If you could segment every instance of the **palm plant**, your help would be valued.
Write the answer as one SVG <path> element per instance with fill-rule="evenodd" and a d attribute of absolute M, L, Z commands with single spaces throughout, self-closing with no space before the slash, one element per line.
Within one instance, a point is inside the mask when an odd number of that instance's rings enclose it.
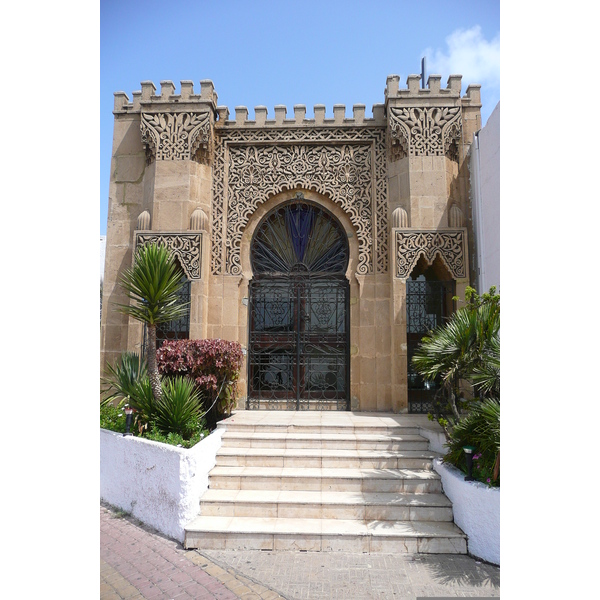
<path fill-rule="evenodd" d="M 147 360 L 148 364 L 148 372 L 153 393 L 157 403 L 163 395 L 156 359 L 157 342 L 156 335 L 156 326 L 182 317 L 186 312 L 189 303 L 182 302 L 178 295 L 183 285 L 181 269 L 174 257 L 166 247 L 155 244 L 147 244 L 137 249 L 133 266 L 125 271 L 120 279 L 121 286 L 129 300 L 130 304 L 118 304 L 119 311 L 145 324 L 147 328 L 148 340 Z"/>
<path fill-rule="evenodd" d="M 459 466 L 464 459 L 463 446 L 470 445 L 477 447 L 477 455 L 478 467 L 485 473 L 490 475 L 490 480 L 496 482 L 500 472 L 500 404 L 498 400 L 491 398 L 487 398 L 475 405 L 469 414 L 454 427 L 448 445 L 448 451 L 443 460 Z"/>
<path fill-rule="evenodd" d="M 492 286 L 489 293 L 479 297 L 473 288 L 466 288 L 466 306 L 458 309 L 447 322 L 427 334 L 423 339 L 412 360 L 416 370 L 427 380 L 437 380 L 442 384 L 439 393 L 450 408 L 455 423 L 461 421 L 457 403 L 463 396 L 461 389 L 461 380 L 471 381 L 480 398 L 499 397 L 499 348 L 500 310 L 499 297 Z M 441 422 L 448 436 L 445 420 L 441 419 Z"/>

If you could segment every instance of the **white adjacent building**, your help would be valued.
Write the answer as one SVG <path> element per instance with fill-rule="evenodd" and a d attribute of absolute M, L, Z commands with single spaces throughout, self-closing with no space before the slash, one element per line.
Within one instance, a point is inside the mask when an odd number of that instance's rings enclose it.
<path fill-rule="evenodd" d="M 474 134 L 470 152 L 470 162 L 473 226 L 475 241 L 475 255 L 474 259 L 475 275 L 475 286 L 479 294 L 487 292 L 491 286 L 496 286 L 498 292 L 500 288 L 500 103 L 498 103 L 484 127 Z"/>

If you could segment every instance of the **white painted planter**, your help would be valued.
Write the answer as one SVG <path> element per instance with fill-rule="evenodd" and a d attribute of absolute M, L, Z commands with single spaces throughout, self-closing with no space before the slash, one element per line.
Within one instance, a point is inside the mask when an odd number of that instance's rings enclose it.
<path fill-rule="evenodd" d="M 464 482 L 464 474 L 452 465 L 446 464 L 439 458 L 433 461 L 434 470 L 441 475 L 443 491 L 453 504 L 454 522 L 468 535 L 468 552 L 473 556 L 500 566 L 500 488 L 491 488 L 479 482 Z"/>
<path fill-rule="evenodd" d="M 419 427 L 419 434 L 424 437 L 429 441 L 429 450 L 442 454 L 446 454 L 448 452 L 448 448 L 446 446 L 446 439 L 443 431 L 436 431 L 431 428 L 425 427 Z"/>
<path fill-rule="evenodd" d="M 200 497 L 208 488 L 208 473 L 215 465 L 217 452 L 221 445 L 221 437 L 225 428 L 217 428 L 213 433 L 190 449 L 186 449 L 122 434 L 100 429 L 100 499 L 129 513 L 137 519 L 173 539 L 183 542 L 185 525 L 198 515 Z"/>

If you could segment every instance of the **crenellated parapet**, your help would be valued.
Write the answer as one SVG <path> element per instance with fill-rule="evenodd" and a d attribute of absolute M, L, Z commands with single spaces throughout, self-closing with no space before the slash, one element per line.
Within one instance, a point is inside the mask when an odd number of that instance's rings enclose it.
<path fill-rule="evenodd" d="M 193 81 L 181 81 L 181 89 L 179 94 L 175 94 L 175 86 L 172 81 L 161 81 L 161 93 L 156 95 L 156 88 L 150 80 L 141 83 L 142 90 L 133 93 L 132 103 L 124 92 L 115 93 L 114 115 L 139 114 L 140 118 L 141 141 L 146 149 L 147 162 L 166 160 L 193 160 L 201 163 L 210 164 L 212 148 L 212 130 L 216 116 L 217 95 L 214 91 L 214 86 L 211 80 L 202 80 L 200 94 L 194 94 Z"/>
<path fill-rule="evenodd" d="M 245 106 L 235 106 L 235 118 L 231 119 L 229 109 L 225 106 L 216 107 L 219 116 L 216 126 L 222 128 L 229 129 L 242 127 L 246 128 L 295 127 L 299 126 L 312 127 L 368 126 L 386 126 L 385 104 L 375 104 L 372 108 L 373 117 L 366 117 L 366 107 L 363 103 L 353 105 L 351 115 L 347 113 L 346 105 L 336 103 L 333 107 L 333 118 L 326 118 L 327 107 L 322 104 L 313 105 L 313 118 L 306 118 L 307 110 L 306 105 L 298 104 L 293 106 L 293 112 L 288 117 L 288 108 L 284 105 L 276 105 L 270 114 L 268 108 L 262 105 L 254 107 L 255 119 L 249 119 L 249 109 Z"/>
<path fill-rule="evenodd" d="M 192 81 L 186 80 L 180 82 L 180 93 L 175 95 L 175 84 L 168 79 L 160 83 L 161 87 L 160 94 L 155 93 L 157 89 L 152 81 L 141 81 L 141 91 L 136 91 L 132 93 L 133 100 L 131 102 L 125 92 L 119 91 L 114 93 L 114 105 L 113 114 L 119 114 L 138 113 L 143 111 L 174 112 L 194 112 L 211 109 L 214 114 L 218 99 L 212 80 L 201 80 L 200 85 L 200 94 L 194 94 L 194 85 Z"/>

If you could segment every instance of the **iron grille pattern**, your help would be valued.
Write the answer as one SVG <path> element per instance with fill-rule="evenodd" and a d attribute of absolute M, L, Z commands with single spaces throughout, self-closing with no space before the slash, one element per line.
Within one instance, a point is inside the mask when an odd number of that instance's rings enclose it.
<path fill-rule="evenodd" d="M 326 211 L 310 203 L 294 201 L 270 212 L 259 226 L 252 243 L 251 259 L 255 278 L 250 282 L 249 387 L 247 408 L 276 408 L 293 410 L 324 409 L 349 410 L 349 283 L 344 275 L 349 257 L 347 239 L 339 223 Z"/>
<path fill-rule="evenodd" d="M 252 281 L 250 285 L 250 309 L 251 331 L 250 335 L 248 408 L 260 408 L 265 405 L 293 410 L 328 409 L 349 410 L 349 404 L 349 355 L 348 298 L 349 282 L 344 278 L 291 277 Z"/>
<path fill-rule="evenodd" d="M 452 311 L 452 298 L 454 294 L 454 281 L 428 281 L 424 279 L 406 281 L 407 331 L 407 353 L 408 399 L 409 413 L 427 413 L 432 411 L 432 402 L 439 385 L 435 382 L 426 382 L 414 369 L 412 365 L 412 358 L 424 335 L 442 324 L 445 318 L 449 317 Z"/>

